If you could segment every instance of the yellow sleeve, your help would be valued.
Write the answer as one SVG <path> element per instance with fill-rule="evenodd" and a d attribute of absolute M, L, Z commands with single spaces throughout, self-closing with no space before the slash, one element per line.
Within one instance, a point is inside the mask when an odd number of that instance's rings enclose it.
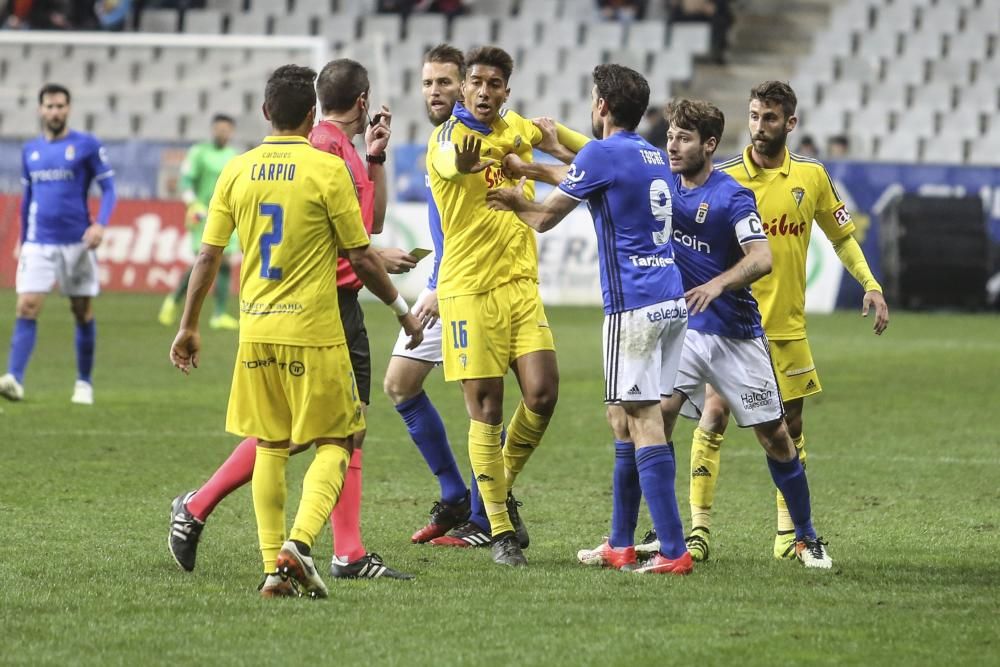
<path fill-rule="evenodd" d="M 854 233 L 855 227 L 845 203 L 841 199 L 825 167 L 818 166 L 819 172 L 816 179 L 818 192 L 815 214 L 815 219 L 824 233 L 831 242 L 835 242 Z"/>
<path fill-rule="evenodd" d="M 557 122 L 557 136 L 560 143 L 572 152 L 577 153 L 591 140 L 582 134 L 571 129 Z"/>
<path fill-rule="evenodd" d="M 236 161 L 231 161 L 223 170 L 217 182 L 210 204 L 205 228 L 202 237 L 202 243 L 223 247 L 227 246 L 234 230 L 235 226 L 230 200 L 236 169 L 234 165 Z"/>
<path fill-rule="evenodd" d="M 875 291 L 882 292 L 882 288 L 873 275 L 860 246 L 853 236 L 849 235 L 832 243 L 840 260 L 848 271 L 862 286 L 865 291 Z"/>
<path fill-rule="evenodd" d="M 328 214 L 332 224 L 338 249 L 362 248 L 371 244 L 364 227 L 354 185 L 345 163 L 337 158 L 331 177 L 327 183 L 326 202 Z"/>
<path fill-rule="evenodd" d="M 455 165 L 455 147 L 460 137 L 455 135 L 461 135 L 460 124 L 447 122 L 433 133 L 428 145 L 426 161 L 428 173 L 432 170 L 441 178 L 447 180 L 453 180 L 461 175 Z"/>

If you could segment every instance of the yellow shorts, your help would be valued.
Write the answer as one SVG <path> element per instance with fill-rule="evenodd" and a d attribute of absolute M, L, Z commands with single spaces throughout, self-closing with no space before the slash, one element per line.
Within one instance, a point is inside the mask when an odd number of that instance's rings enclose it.
<path fill-rule="evenodd" d="M 239 344 L 228 407 L 226 430 L 240 436 L 250 436 L 269 441 L 290 441 L 295 444 L 308 444 L 319 438 L 344 438 L 365 428 L 365 421 L 346 345 L 322 347 L 305 347 L 266 343 L 244 343 Z"/>
<path fill-rule="evenodd" d="M 803 338 L 795 340 L 768 340 L 771 356 L 777 378 L 782 400 L 787 401 L 819 393 L 822 389 L 807 339 Z"/>
<path fill-rule="evenodd" d="M 503 377 L 514 360 L 531 352 L 556 349 L 535 280 L 519 279 L 484 293 L 444 298 L 439 302 L 443 334 L 442 347 L 445 377 L 446 381 Z"/>

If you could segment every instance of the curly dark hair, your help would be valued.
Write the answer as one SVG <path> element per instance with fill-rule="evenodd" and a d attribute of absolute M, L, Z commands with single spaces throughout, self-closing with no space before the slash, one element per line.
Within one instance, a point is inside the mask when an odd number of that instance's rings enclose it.
<path fill-rule="evenodd" d="M 611 117 L 616 125 L 630 131 L 637 127 L 648 107 L 650 90 L 647 80 L 638 72 L 622 65 L 614 64 L 603 64 L 595 67 L 593 71 L 593 81 L 597 88 L 597 94 L 607 102 Z"/>
<path fill-rule="evenodd" d="M 265 100 L 264 104 L 273 127 L 280 130 L 292 130 L 302 125 L 311 109 L 315 108 L 316 96 L 314 84 L 317 74 L 312 68 L 289 64 L 277 68 L 268 79 L 265 89 Z"/>
<path fill-rule="evenodd" d="M 751 89 L 750 94 L 751 101 L 755 99 L 767 104 L 776 104 L 780 105 L 786 119 L 789 118 L 795 114 L 797 105 L 797 97 L 789 84 L 784 82 L 771 80 L 763 82 Z"/>
<path fill-rule="evenodd" d="M 691 131 L 697 131 L 702 145 L 710 138 L 715 138 L 717 143 L 721 141 L 725 123 L 724 115 L 720 109 L 711 103 L 699 100 L 680 99 L 672 102 L 667 106 L 666 115 L 669 126 Z"/>
<path fill-rule="evenodd" d="M 501 48 L 493 46 L 481 46 L 469 50 L 465 58 L 465 64 L 468 69 L 478 64 L 495 67 L 501 70 L 505 81 L 509 81 L 511 75 L 514 67 L 513 59 L 506 51 Z"/>

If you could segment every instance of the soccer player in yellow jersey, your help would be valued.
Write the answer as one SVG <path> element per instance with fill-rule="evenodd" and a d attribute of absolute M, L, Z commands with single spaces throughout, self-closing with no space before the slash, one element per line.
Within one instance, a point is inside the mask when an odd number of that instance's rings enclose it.
<path fill-rule="evenodd" d="M 486 46 L 468 52 L 463 92 L 464 104 L 456 103 L 452 117 L 432 133 L 428 146 L 427 166 L 433 198 L 440 212 L 445 251 L 439 271 L 438 294 L 443 334 L 444 373 L 447 381 L 461 381 L 470 419 L 469 454 L 491 527 L 493 560 L 501 565 L 522 566 L 527 564 L 522 551 L 528 541 L 511 492 L 516 478 L 541 439 L 554 410 L 558 393 L 558 371 L 553 340 L 538 291 L 537 248 L 534 232 L 518 222 L 514 213 L 489 210 L 485 194 L 491 189 L 515 185 L 502 171 L 501 159 L 512 152 L 529 161 L 532 147 L 543 142 L 542 133 L 533 123 L 502 107 L 508 96 L 513 60 L 503 49 Z M 502 444 L 503 418 L 503 377 L 509 368 L 513 368 L 523 396 L 507 428 L 506 442 Z M 573 144 L 572 134 L 562 129 L 562 144 Z"/>
<path fill-rule="evenodd" d="M 235 228 L 244 256 L 240 279 L 240 337 L 226 423 L 228 432 L 258 439 L 252 491 L 265 574 L 260 590 L 263 597 L 297 596 L 296 584 L 312 597 L 326 597 L 328 591 L 314 564 L 310 548 L 338 498 L 351 454 L 349 437 L 365 427 L 338 307 L 336 276 L 338 253 L 344 253 L 365 285 L 395 311 L 415 347 L 422 339 L 421 326 L 391 283 L 364 230 L 352 180 L 343 159 L 314 149 L 306 138 L 315 120 L 315 71 L 288 64 L 277 69 L 267 81 L 263 111 L 274 131 L 260 146 L 232 160 L 222 171 L 211 202 L 201 248 L 195 263 L 180 328 L 169 353 L 174 365 L 186 373 L 198 365 L 200 349 L 199 318 L 204 299 L 217 273 L 224 249 Z M 286 500 L 285 471 L 290 447 L 316 444 L 316 455 L 305 476 L 299 510 L 286 541 L 284 504 Z"/>
<path fill-rule="evenodd" d="M 717 166 L 754 193 L 773 257 L 773 271 L 753 284 L 752 292 L 759 305 L 790 433 L 804 465 L 806 458 L 803 418 L 804 398 L 822 391 L 806 335 L 805 308 L 806 256 L 814 219 L 832 244 L 848 272 L 865 288 L 861 313 L 866 317 L 873 306 L 875 311 L 874 333 L 881 335 L 888 325 L 888 309 L 879 284 L 873 276 L 854 236 L 855 225 L 822 163 L 790 152 L 786 146 L 788 134 L 796 128 L 796 97 L 792 89 L 784 82 L 767 81 L 752 89 L 749 104 L 750 145 L 738 156 Z M 729 414 L 728 406 L 711 391 L 692 441 L 690 499 L 693 527 L 688 539 L 688 548 L 697 561 L 706 559 L 709 553 L 710 515 L 720 464 L 720 449 Z M 773 556 L 780 559 L 794 559 L 795 530 L 782 496 L 777 492 L 778 520 Z"/>

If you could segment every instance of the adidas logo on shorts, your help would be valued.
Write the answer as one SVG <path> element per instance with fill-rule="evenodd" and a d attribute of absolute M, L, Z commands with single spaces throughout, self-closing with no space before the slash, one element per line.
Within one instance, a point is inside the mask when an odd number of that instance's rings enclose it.
<path fill-rule="evenodd" d="M 814 380 L 810 379 L 806 385 L 805 388 L 807 390 L 811 390 L 816 388 L 816 384 Z"/>
<path fill-rule="evenodd" d="M 711 473 L 706 466 L 701 466 L 692 471 L 692 477 L 711 477 Z"/>
<path fill-rule="evenodd" d="M 642 394 L 641 390 L 638 385 L 634 385 L 628 390 L 627 395 L 632 396 L 637 396 Z"/>

